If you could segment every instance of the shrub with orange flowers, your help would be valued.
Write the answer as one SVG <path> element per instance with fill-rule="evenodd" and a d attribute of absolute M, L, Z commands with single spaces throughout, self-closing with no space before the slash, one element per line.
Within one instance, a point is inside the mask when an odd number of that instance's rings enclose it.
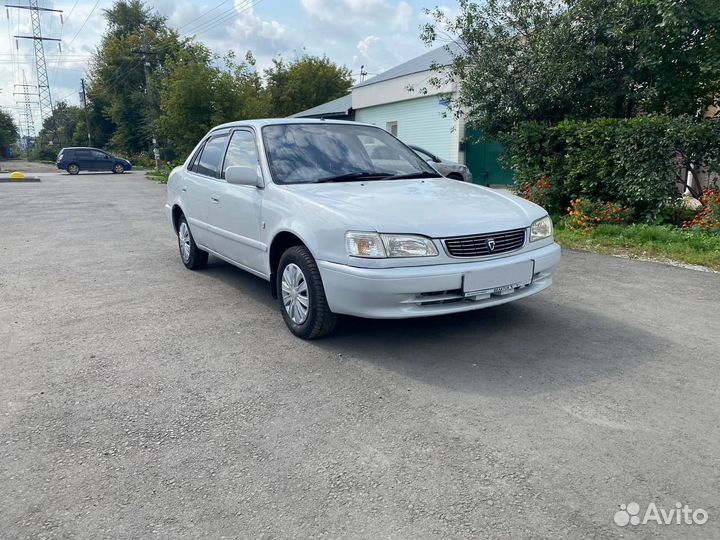
<path fill-rule="evenodd" d="M 543 176 L 534 182 L 526 182 L 516 185 L 517 194 L 522 197 L 543 207 L 552 215 L 556 215 L 560 212 L 559 199 L 556 186 L 548 180 L 547 176 Z"/>
<path fill-rule="evenodd" d="M 598 202 L 585 198 L 577 198 L 570 201 L 570 205 L 567 209 L 566 225 L 570 230 L 579 231 L 585 234 L 589 234 L 597 226 L 603 224 L 626 224 L 630 222 L 633 215 L 633 209 L 610 202 Z"/>
<path fill-rule="evenodd" d="M 703 194 L 699 201 L 703 204 L 700 210 L 692 220 L 686 221 L 682 225 L 684 229 L 691 229 L 720 234 L 720 189 L 714 188 L 709 188 L 704 190 Z"/>

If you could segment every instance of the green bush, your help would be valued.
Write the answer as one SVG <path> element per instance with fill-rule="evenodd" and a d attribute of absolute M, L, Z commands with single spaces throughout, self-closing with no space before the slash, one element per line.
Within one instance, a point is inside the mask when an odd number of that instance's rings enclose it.
<path fill-rule="evenodd" d="M 506 148 L 505 160 L 514 170 L 518 192 L 546 177 L 553 187 L 546 205 L 549 209 L 566 209 L 571 200 L 582 198 L 598 201 L 609 201 L 633 209 L 634 219 L 649 222 L 659 221 L 677 204 L 680 194 L 677 188 L 679 165 L 697 169 L 703 167 L 715 171 L 720 170 L 720 119 L 695 120 L 687 117 L 644 116 L 630 119 L 615 119 L 601 118 L 588 121 L 563 121 L 553 125 L 531 122 L 520 123 L 511 132 L 501 135 Z"/>

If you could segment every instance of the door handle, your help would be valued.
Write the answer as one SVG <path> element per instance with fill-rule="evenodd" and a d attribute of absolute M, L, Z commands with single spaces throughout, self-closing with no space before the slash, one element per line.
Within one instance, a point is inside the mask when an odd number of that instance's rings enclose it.
<path fill-rule="evenodd" d="M 211 195 L 210 200 L 215 203 L 219 203 L 220 199 L 218 195 Z"/>

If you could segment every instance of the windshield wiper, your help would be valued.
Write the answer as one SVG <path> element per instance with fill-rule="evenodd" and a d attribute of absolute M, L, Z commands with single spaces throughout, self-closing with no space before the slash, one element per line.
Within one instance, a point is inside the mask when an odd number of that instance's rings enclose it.
<path fill-rule="evenodd" d="M 314 183 L 342 182 L 375 178 L 383 179 L 392 173 L 377 171 L 372 172 L 368 171 L 356 171 L 339 175 L 320 178 Z"/>
<path fill-rule="evenodd" d="M 442 176 L 438 173 L 431 173 L 427 171 L 420 171 L 418 172 L 408 173 L 404 174 L 394 175 L 383 178 L 383 180 L 411 179 L 422 178 L 434 178 Z"/>

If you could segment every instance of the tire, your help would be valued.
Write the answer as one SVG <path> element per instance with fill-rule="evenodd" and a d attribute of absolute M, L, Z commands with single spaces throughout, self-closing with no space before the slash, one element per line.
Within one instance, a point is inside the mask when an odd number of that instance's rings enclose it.
<path fill-rule="evenodd" d="M 327 302 L 321 276 L 316 263 L 308 249 L 303 246 L 294 246 L 286 250 L 279 262 L 276 279 L 276 284 L 281 313 L 286 324 L 291 332 L 296 336 L 303 339 L 315 339 L 328 335 L 335 329 L 339 316 L 331 312 Z M 307 303 L 306 311 L 302 314 L 302 306 Z M 300 299 L 305 298 L 305 303 Z"/>
<path fill-rule="evenodd" d="M 72 163 L 68 165 L 66 169 L 68 173 L 72 175 L 76 175 L 78 174 L 80 170 L 78 165 L 74 163 Z"/>
<path fill-rule="evenodd" d="M 115 174 L 120 174 L 124 173 L 125 169 L 124 170 L 124 165 L 120 163 L 116 163 L 113 167 L 112 172 Z"/>
<path fill-rule="evenodd" d="M 464 181 L 464 178 L 458 173 L 450 173 L 447 177 L 447 178 L 459 181 Z"/>
<path fill-rule="evenodd" d="M 178 221 L 178 243 L 181 259 L 186 268 L 193 270 L 197 270 L 206 266 L 208 259 L 208 253 L 198 248 L 193 238 L 188 224 L 184 216 L 185 215 L 181 215 Z"/>

